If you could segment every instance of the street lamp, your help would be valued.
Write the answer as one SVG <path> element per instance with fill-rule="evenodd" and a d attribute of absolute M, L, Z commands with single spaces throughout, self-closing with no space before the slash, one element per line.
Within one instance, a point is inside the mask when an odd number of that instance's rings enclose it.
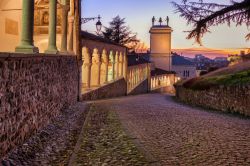
<path fill-rule="evenodd" d="M 101 18 L 99 14 L 98 17 L 86 18 L 82 18 L 81 20 L 81 24 L 84 24 L 92 20 L 98 19 L 97 23 L 96 24 L 96 29 L 98 34 L 100 32 L 102 28 L 102 24 L 100 20 Z"/>

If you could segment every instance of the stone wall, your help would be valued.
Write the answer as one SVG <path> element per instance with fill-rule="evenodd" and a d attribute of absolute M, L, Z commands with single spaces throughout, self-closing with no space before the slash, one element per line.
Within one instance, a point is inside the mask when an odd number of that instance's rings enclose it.
<path fill-rule="evenodd" d="M 125 96 L 127 91 L 127 84 L 124 78 L 122 78 L 111 82 L 108 84 L 102 86 L 94 90 L 88 91 L 90 92 L 85 92 L 82 96 L 81 100 L 83 101 L 90 100 L 95 100 L 108 98 L 112 98 L 116 97 Z"/>
<path fill-rule="evenodd" d="M 158 89 L 153 90 L 150 92 L 155 93 L 162 93 L 175 94 L 175 90 L 174 86 L 171 85 L 171 86 L 162 87 Z"/>
<path fill-rule="evenodd" d="M 200 106 L 213 109 L 218 110 L 225 112 L 230 112 L 235 113 L 235 112 L 248 116 L 250 116 L 250 85 L 241 85 L 237 86 L 233 86 L 227 87 L 221 86 L 219 87 L 201 91 L 187 89 L 181 86 L 177 86 L 176 89 L 176 94 L 177 98 L 184 102 L 194 105 Z"/>
<path fill-rule="evenodd" d="M 21 54 L 0 53 L 0 122 L 0 158 L 2 157 L 13 148 L 22 143 L 35 132 L 42 127 L 48 124 L 50 120 L 57 116 L 61 110 L 77 102 L 78 90 L 78 70 L 76 56 L 48 56 L 44 54 L 35 55 Z"/>
<path fill-rule="evenodd" d="M 146 79 L 142 82 L 131 91 L 127 94 L 129 95 L 135 95 L 142 94 L 150 92 L 149 91 L 148 79 Z"/>

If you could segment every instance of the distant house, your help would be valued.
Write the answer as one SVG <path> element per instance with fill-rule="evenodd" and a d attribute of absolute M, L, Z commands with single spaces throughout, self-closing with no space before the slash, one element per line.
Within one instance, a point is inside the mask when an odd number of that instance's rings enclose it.
<path fill-rule="evenodd" d="M 183 79 L 187 79 L 196 77 L 197 76 L 196 71 L 196 67 L 194 63 L 186 59 L 186 58 L 175 53 L 173 53 L 172 56 L 172 69 L 175 73 L 176 71 L 177 76 L 178 76 Z"/>

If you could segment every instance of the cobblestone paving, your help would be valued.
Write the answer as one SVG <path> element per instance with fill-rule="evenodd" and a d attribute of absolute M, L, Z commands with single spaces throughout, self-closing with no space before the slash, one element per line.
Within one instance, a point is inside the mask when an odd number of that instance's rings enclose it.
<path fill-rule="evenodd" d="M 3 160 L 0 160 L 0 166 L 48 166 L 52 165 L 58 166 L 67 165 L 70 159 L 71 154 L 72 154 L 83 124 L 86 117 L 88 105 L 87 107 L 85 103 L 78 103 L 70 109 L 63 110 L 62 113 L 47 126 L 39 131 L 38 133 L 34 135 L 23 144 L 18 147 Z"/>
<path fill-rule="evenodd" d="M 95 166 L 120 166 L 118 165 L 127 166 L 145 166 L 150 165 L 150 161 L 147 161 L 143 154 L 137 148 L 134 144 L 130 137 L 126 135 L 122 128 L 121 124 L 118 119 L 115 113 L 106 109 L 108 107 L 104 105 L 99 105 L 95 104 L 95 106 L 91 106 L 88 115 L 84 124 L 83 129 L 78 140 L 79 144 L 76 145 L 75 154 L 73 154 L 71 159 L 69 165 L 75 165 L 80 166 L 84 165 Z"/>
<path fill-rule="evenodd" d="M 159 161 L 163 165 L 246 165 L 250 165 L 250 120 L 231 115 L 208 111 L 183 105 L 174 101 L 171 97 L 158 94 L 148 94 L 150 95 L 145 95 L 123 98 L 103 101 L 111 106 L 110 107 L 117 112 L 120 119 L 125 128 L 129 131 L 131 135 L 138 139 L 141 145 Z"/>

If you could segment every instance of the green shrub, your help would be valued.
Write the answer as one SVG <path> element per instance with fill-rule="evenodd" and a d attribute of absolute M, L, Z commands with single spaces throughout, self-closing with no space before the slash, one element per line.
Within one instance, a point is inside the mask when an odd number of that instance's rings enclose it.
<path fill-rule="evenodd" d="M 187 88 L 195 90 L 204 90 L 209 89 L 213 87 L 217 87 L 221 85 L 228 86 L 243 84 L 249 84 L 250 82 L 250 70 L 246 70 L 248 71 L 242 71 L 235 74 L 229 74 L 217 76 L 205 77 L 200 77 L 188 80 L 182 85 L 186 88 Z"/>

